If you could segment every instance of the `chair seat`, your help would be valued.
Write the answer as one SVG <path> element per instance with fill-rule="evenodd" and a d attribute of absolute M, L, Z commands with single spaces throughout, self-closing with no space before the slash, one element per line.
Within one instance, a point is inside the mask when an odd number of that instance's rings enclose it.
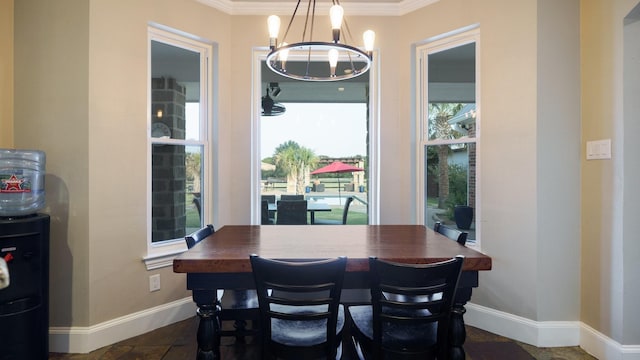
<path fill-rule="evenodd" d="M 255 290 L 218 290 L 218 299 L 222 299 L 221 303 L 223 310 L 232 309 L 258 309 L 258 302 L 257 295 Z"/>
<path fill-rule="evenodd" d="M 437 341 L 437 323 L 402 325 L 394 323 L 392 324 L 383 324 L 384 333 L 383 331 L 382 343 L 383 347 L 395 347 L 428 348 L 434 346 Z M 373 341 L 373 311 L 371 305 L 362 305 L 360 306 L 350 306 L 348 309 L 352 322 L 358 332 L 370 341 Z M 401 312 L 394 315 L 403 316 L 411 316 L 411 314 L 405 312 Z M 420 314 L 424 316 L 429 314 Z"/>
<path fill-rule="evenodd" d="M 271 328 L 272 334 L 272 340 L 281 344 L 291 346 L 308 347 L 326 342 L 326 320 L 319 320 L 316 322 L 291 321 L 279 319 L 273 319 Z M 271 309 L 279 312 L 292 313 L 314 313 L 313 306 L 297 307 L 295 311 L 291 311 L 292 306 L 272 305 Z M 345 313 L 343 305 L 339 305 L 339 309 L 336 327 L 336 333 L 340 334 L 344 328 L 345 320 Z"/>

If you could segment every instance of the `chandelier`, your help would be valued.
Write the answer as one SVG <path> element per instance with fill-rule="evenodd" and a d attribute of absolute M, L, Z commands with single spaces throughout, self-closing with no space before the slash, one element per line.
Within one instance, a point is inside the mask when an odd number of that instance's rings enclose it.
<path fill-rule="evenodd" d="M 268 22 L 270 41 L 270 50 L 266 60 L 267 67 L 276 73 L 289 78 L 305 81 L 334 81 L 350 79 L 366 73 L 371 66 L 373 46 L 376 34 L 370 29 L 363 33 L 364 51 L 356 47 L 340 42 L 340 38 L 343 28 L 346 37 L 352 38 L 346 21 L 343 22 L 344 11 L 338 0 L 332 0 L 333 4 L 330 9 L 330 16 L 332 32 L 332 41 L 328 42 L 313 40 L 316 4 L 316 0 L 307 0 L 307 8 L 301 41 L 289 44 L 285 41 L 296 16 L 302 0 L 298 0 L 281 42 L 277 40 L 280 29 L 280 18 L 275 15 L 269 16 Z"/>

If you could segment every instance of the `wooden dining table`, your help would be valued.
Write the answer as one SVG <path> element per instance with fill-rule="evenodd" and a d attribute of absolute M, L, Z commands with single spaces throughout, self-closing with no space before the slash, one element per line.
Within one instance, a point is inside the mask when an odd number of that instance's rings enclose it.
<path fill-rule="evenodd" d="M 223 227 L 175 259 L 173 263 L 174 272 L 187 274 L 187 289 L 191 290 L 200 320 L 197 337 L 198 346 L 197 359 L 220 359 L 220 342 L 217 300 L 216 295 L 217 289 L 255 289 L 249 255 L 254 254 L 267 258 L 289 260 L 310 260 L 347 256 L 344 289 L 368 289 L 368 259 L 373 256 L 386 260 L 412 264 L 423 264 L 446 260 L 462 254 L 465 258 L 452 316 L 450 343 L 452 359 L 465 359 L 463 344 L 466 336 L 463 317 L 465 311 L 464 306 L 471 297 L 471 289 L 478 286 L 478 272 L 491 270 L 493 260 L 488 256 L 449 239 L 422 225 L 336 225 L 324 226 L 286 225 L 236 225 Z"/>

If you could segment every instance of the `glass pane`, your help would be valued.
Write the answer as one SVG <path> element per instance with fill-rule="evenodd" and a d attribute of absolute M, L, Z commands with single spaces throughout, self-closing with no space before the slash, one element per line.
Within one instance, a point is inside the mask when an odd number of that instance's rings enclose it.
<path fill-rule="evenodd" d="M 203 156 L 203 146 L 193 146 L 154 144 L 152 148 L 152 242 L 181 238 L 203 226 L 201 211 L 203 204 L 201 186 L 203 182 L 203 165 L 201 160 Z"/>
<path fill-rule="evenodd" d="M 346 200 L 351 195 L 354 199 L 348 207 L 347 224 L 368 224 L 369 179 L 368 175 L 369 129 L 369 72 L 347 82 L 310 82 L 287 79 L 274 73 L 262 61 L 262 115 L 260 119 L 261 167 L 260 194 L 270 202 L 277 201 L 283 195 L 299 195 L 316 205 L 328 205 L 332 211 L 319 211 L 314 214 L 314 219 L 342 222 Z M 337 161 L 365 171 L 357 171 L 310 173 Z M 268 212 L 269 217 L 277 219 L 277 212 Z"/>
<path fill-rule="evenodd" d="M 448 139 L 475 138 L 476 115 L 475 104 L 451 103 L 429 103 L 428 136 L 429 140 L 440 139 Z"/>
<path fill-rule="evenodd" d="M 475 95 L 476 91 L 475 80 L 476 75 L 475 64 L 475 43 L 470 43 L 428 54 L 428 124 L 427 128 L 429 140 L 440 139 L 456 139 L 466 137 L 475 137 L 476 100 Z"/>
<path fill-rule="evenodd" d="M 200 53 L 162 43 L 157 41 L 151 41 L 152 59 L 152 94 L 151 111 L 152 117 L 151 136 L 155 138 L 191 139 L 198 140 L 200 136 L 199 131 L 200 127 L 198 106 L 200 94 Z M 195 103 L 195 111 L 192 109 Z"/>
<path fill-rule="evenodd" d="M 313 214 L 314 219 L 342 222 L 345 204 L 348 197 L 353 197 L 354 201 L 349 205 L 347 220 L 348 225 L 368 223 L 368 179 L 366 175 L 367 163 L 367 103 L 306 102 L 302 103 L 283 102 L 282 106 L 286 109 L 284 113 L 277 116 L 261 116 L 261 196 L 271 202 L 275 202 L 285 195 L 300 195 L 311 204 L 329 206 L 332 211 L 318 211 Z M 312 174 L 316 170 L 338 162 L 344 163 L 345 168 Z M 272 219 L 277 218 L 276 211 L 269 214 Z M 281 93 L 285 94 L 286 89 L 284 85 Z M 311 212 L 309 212 L 309 223 L 311 223 Z M 354 171 L 354 168 L 366 171 Z"/>
<path fill-rule="evenodd" d="M 469 233 L 468 240 L 475 240 L 475 225 L 473 213 L 475 208 L 476 170 L 476 147 L 474 143 L 427 146 L 425 150 L 426 166 L 426 180 L 425 189 L 427 209 L 425 223 L 428 227 L 433 228 L 434 224 L 438 221 Z"/>

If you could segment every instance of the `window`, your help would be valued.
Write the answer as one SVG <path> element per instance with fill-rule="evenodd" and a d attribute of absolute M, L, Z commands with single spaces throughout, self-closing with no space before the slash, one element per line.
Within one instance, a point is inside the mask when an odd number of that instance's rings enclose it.
<path fill-rule="evenodd" d="M 266 67 L 262 54 L 256 56 L 257 72 L 253 82 L 259 86 L 254 97 L 262 100 L 255 118 L 259 122 L 253 127 L 257 132 L 254 138 L 259 139 L 254 150 L 255 162 L 254 203 L 253 224 L 260 223 L 261 198 L 274 202 L 284 194 L 294 194 L 301 195 L 310 202 L 329 206 L 333 211 L 315 213 L 316 218 L 326 220 L 342 220 L 342 212 L 348 197 L 353 197 L 354 201 L 350 204 L 347 224 L 374 224 L 378 222 L 377 198 L 377 148 L 378 150 L 376 74 L 375 67 L 355 80 L 347 82 L 308 82 L 288 79 L 274 73 Z M 315 170 L 338 161 L 365 171 L 311 174 Z M 277 217 L 276 213 L 272 211 L 268 216 Z M 309 213 L 308 224 L 313 219 Z M 325 66 L 325 60 L 317 62 Z"/>
<path fill-rule="evenodd" d="M 147 268 L 165 266 L 170 260 L 165 257 L 185 250 L 184 236 L 203 226 L 208 218 L 209 178 L 210 169 L 208 130 L 209 113 L 208 94 L 209 57 L 212 50 L 210 45 L 155 28 L 149 28 L 150 77 L 149 82 L 150 118 L 148 138 L 149 148 L 149 176 L 148 243 L 149 255 L 147 261 Z"/>
<path fill-rule="evenodd" d="M 433 228 L 435 222 L 440 222 L 469 233 L 467 241 L 471 244 L 476 243 L 477 203 L 477 185 L 476 178 L 478 171 L 477 153 L 479 140 L 478 132 L 479 112 L 477 97 L 476 55 L 478 43 L 478 34 L 476 30 L 433 41 L 417 48 L 417 62 L 420 66 L 420 89 L 417 93 L 418 112 L 420 116 L 419 129 L 420 138 L 418 191 L 420 202 L 418 206 L 419 217 L 426 226 Z"/>

